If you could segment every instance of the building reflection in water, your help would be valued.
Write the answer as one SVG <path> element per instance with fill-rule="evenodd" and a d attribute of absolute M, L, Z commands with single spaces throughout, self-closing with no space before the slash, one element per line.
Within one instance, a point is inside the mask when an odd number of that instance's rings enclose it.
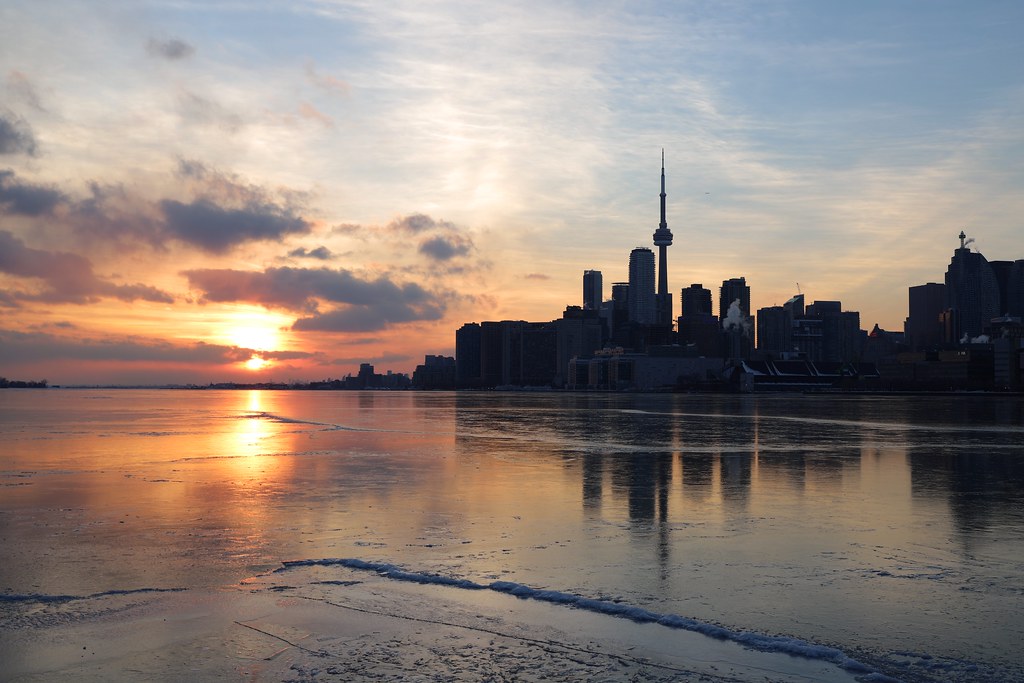
<path fill-rule="evenodd" d="M 753 531 L 764 515 L 799 510 L 827 515 L 838 524 L 857 518 L 866 526 L 904 527 L 914 516 L 910 498 L 947 503 L 951 520 L 965 537 L 981 529 L 1024 522 L 1024 458 L 1007 443 L 1023 432 L 1008 422 L 1021 415 L 1020 400 L 1009 406 L 982 400 L 967 401 L 961 409 L 954 400 L 908 400 L 904 397 L 768 396 L 491 395 L 456 397 L 456 439 L 479 456 L 481 441 L 465 441 L 461 434 L 499 439 L 488 443 L 495 453 L 515 448 L 515 458 L 559 458 L 566 473 L 579 478 L 574 484 L 584 518 L 596 521 L 625 521 L 635 542 L 656 544 L 660 565 L 669 566 L 672 529 L 695 523 L 725 523 L 732 532 Z"/>

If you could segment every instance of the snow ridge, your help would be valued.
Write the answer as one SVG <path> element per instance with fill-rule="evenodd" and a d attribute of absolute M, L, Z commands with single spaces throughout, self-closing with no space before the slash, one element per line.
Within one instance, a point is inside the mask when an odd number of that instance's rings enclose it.
<path fill-rule="evenodd" d="M 673 614 L 662 614 L 637 606 L 583 597 L 571 593 L 536 588 L 509 581 L 495 581 L 485 585 L 466 579 L 408 571 L 393 564 L 367 561 L 354 558 L 326 558 L 284 562 L 275 572 L 282 572 L 301 567 L 324 566 L 341 566 L 352 569 L 371 571 L 389 579 L 473 590 L 490 590 L 520 598 L 571 606 L 583 610 L 628 619 L 640 623 L 654 623 L 670 628 L 692 631 L 717 639 L 731 641 L 759 651 L 782 653 L 814 660 L 827 661 L 851 672 L 867 674 L 878 674 L 868 666 L 850 657 L 837 648 L 810 643 L 796 638 L 730 630 L 724 627 Z"/>

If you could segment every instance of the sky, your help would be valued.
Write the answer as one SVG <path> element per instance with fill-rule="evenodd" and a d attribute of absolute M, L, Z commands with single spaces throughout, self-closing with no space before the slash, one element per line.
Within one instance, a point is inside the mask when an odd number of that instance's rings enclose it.
<path fill-rule="evenodd" d="M 664 149 L 670 246 L 668 274 L 677 314 L 680 289 L 699 282 L 716 294 L 723 279 L 746 277 L 753 309 L 783 303 L 800 289 L 807 301 L 836 300 L 861 313 L 861 327 L 903 330 L 909 286 L 942 280 L 962 229 L 989 260 L 1024 258 L 1021 225 L 1024 206 L 1024 3 L 1014 0 L 551 2 L 310 0 L 150 1 L 8 0 L 0 5 L 0 377 L 64 384 L 131 384 L 314 380 L 343 377 L 368 361 L 379 371 L 411 372 L 426 354 L 454 355 L 454 333 L 463 323 L 505 319 L 552 320 L 582 300 L 582 271 L 601 270 L 608 298 L 611 282 L 626 281 L 630 249 L 650 245 L 659 221 L 661 154 Z"/>

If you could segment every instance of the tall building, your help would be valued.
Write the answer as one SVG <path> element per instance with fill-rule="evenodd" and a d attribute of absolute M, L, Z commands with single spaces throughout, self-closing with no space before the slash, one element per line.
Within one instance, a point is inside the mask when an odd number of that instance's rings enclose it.
<path fill-rule="evenodd" d="M 630 322 L 647 325 L 656 324 L 655 275 L 654 253 L 648 247 L 637 247 L 630 253 L 629 269 L 628 306 Z"/>
<path fill-rule="evenodd" d="M 595 270 L 585 270 L 583 276 L 583 306 L 584 310 L 600 310 L 603 299 L 603 281 L 601 271 Z"/>
<path fill-rule="evenodd" d="M 968 340 L 981 336 L 994 318 L 1000 315 L 1001 302 L 998 282 L 994 270 L 982 254 L 970 250 L 965 241 L 966 236 L 962 230 L 959 236 L 962 245 L 955 251 L 945 276 L 947 307 L 955 312 L 955 318 L 958 323 L 955 333 L 958 340 L 964 338 Z"/>
<path fill-rule="evenodd" d="M 653 244 L 659 248 L 658 277 L 658 287 L 656 301 L 655 324 L 664 327 L 671 327 L 672 321 L 672 310 L 671 295 L 668 288 L 667 265 L 667 247 L 672 245 L 673 237 L 667 225 L 666 216 L 666 203 L 664 157 L 664 150 L 662 150 L 661 186 L 660 201 L 660 221 L 658 229 L 653 233 Z"/>
<path fill-rule="evenodd" d="M 757 349 L 762 352 L 773 354 L 778 354 L 792 350 L 792 333 L 793 317 L 788 309 L 783 306 L 772 306 L 758 309 L 756 317 L 756 333 Z"/>
<path fill-rule="evenodd" d="M 942 345 L 944 337 L 944 327 L 942 323 L 942 316 L 946 306 L 946 285 L 939 283 L 929 283 L 909 287 L 909 314 L 904 325 L 905 339 L 912 352 Z"/>
<path fill-rule="evenodd" d="M 989 261 L 995 274 L 999 288 L 1001 305 L 1000 310 L 1000 316 L 1024 317 L 1024 259 L 1014 261 Z"/>
<path fill-rule="evenodd" d="M 479 386 L 481 382 L 481 326 L 476 323 L 466 323 L 456 331 L 456 386 L 470 388 Z"/>
<path fill-rule="evenodd" d="M 740 312 L 744 317 L 750 317 L 750 289 L 747 285 L 744 276 L 723 281 L 720 291 L 719 308 L 719 316 L 723 323 L 727 320 L 729 309 L 733 302 L 738 300 Z"/>
<path fill-rule="evenodd" d="M 712 314 L 712 292 L 699 284 L 693 284 L 688 288 L 681 290 L 681 312 L 677 320 L 678 342 L 680 346 L 691 347 L 697 354 L 708 357 L 721 355 L 722 346 L 721 331 L 717 317 Z"/>
<path fill-rule="evenodd" d="M 681 290 L 681 306 L 680 317 L 686 317 L 697 315 L 713 315 L 712 298 L 711 291 L 703 287 L 700 283 L 692 284 L 688 288 Z"/>
<path fill-rule="evenodd" d="M 753 347 L 754 335 L 753 321 L 750 315 L 750 289 L 746 284 L 744 276 L 723 281 L 720 291 L 720 298 L 719 305 L 722 328 L 725 334 L 726 352 L 727 357 L 736 358 L 748 358 Z M 734 301 L 737 305 L 738 311 L 731 313 Z"/>

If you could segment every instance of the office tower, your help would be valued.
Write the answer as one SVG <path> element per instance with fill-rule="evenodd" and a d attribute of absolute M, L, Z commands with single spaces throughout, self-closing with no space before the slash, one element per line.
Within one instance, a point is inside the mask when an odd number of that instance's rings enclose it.
<path fill-rule="evenodd" d="M 666 200 L 664 162 L 664 150 L 662 150 L 661 184 L 660 203 L 660 221 L 658 229 L 653 233 L 653 244 L 659 248 L 658 277 L 658 285 L 656 303 L 655 323 L 660 326 L 670 328 L 672 323 L 672 312 L 671 295 L 668 288 L 667 267 L 667 247 L 672 244 L 673 236 L 667 225 L 666 216 Z"/>
<path fill-rule="evenodd" d="M 680 317 L 688 317 L 698 315 L 712 315 L 712 296 L 711 291 L 705 288 L 700 284 L 691 284 L 688 288 L 681 290 L 681 306 Z"/>
<path fill-rule="evenodd" d="M 728 311 L 733 302 L 738 300 L 740 312 L 745 318 L 749 318 L 750 314 L 750 289 L 746 284 L 744 276 L 723 281 L 720 291 L 719 312 L 719 316 L 723 323 L 728 319 Z"/>
<path fill-rule="evenodd" d="M 655 270 L 654 253 L 647 247 L 637 247 L 630 253 L 628 299 L 629 321 L 638 324 L 650 325 L 655 323 L 656 308 L 655 293 Z"/>
<path fill-rule="evenodd" d="M 763 352 L 778 354 L 792 350 L 792 333 L 793 317 L 789 309 L 784 306 L 773 306 L 758 309 L 756 317 L 756 334 L 757 349 Z"/>
<path fill-rule="evenodd" d="M 456 331 L 456 384 L 460 387 L 470 388 L 479 386 L 481 381 L 481 327 L 476 323 L 466 323 Z"/>
<path fill-rule="evenodd" d="M 628 298 L 629 287 L 628 283 L 612 283 L 612 296 L 611 303 L 612 309 L 611 316 L 610 335 L 613 342 L 618 345 L 624 345 L 626 341 L 625 331 L 629 321 L 629 296 Z"/>
<path fill-rule="evenodd" d="M 681 311 L 677 320 L 678 342 L 680 346 L 689 347 L 702 356 L 712 357 L 721 355 L 721 331 L 717 317 L 712 314 L 712 292 L 699 284 L 693 284 L 689 287 L 681 290 Z"/>
<path fill-rule="evenodd" d="M 1000 315 L 999 285 L 994 271 L 983 255 L 977 252 L 972 252 L 965 241 L 966 236 L 962 230 L 959 236 L 962 245 L 955 251 L 945 276 L 947 307 L 955 311 L 958 324 L 955 333 L 958 340 L 966 338 L 968 341 L 983 334 L 993 318 Z"/>
<path fill-rule="evenodd" d="M 913 352 L 942 344 L 944 336 L 941 317 L 946 307 L 946 286 L 940 283 L 929 283 L 909 287 L 909 312 L 904 329 L 906 342 Z"/>
<path fill-rule="evenodd" d="M 583 277 L 583 306 L 584 310 L 599 310 L 603 301 L 603 283 L 601 271 L 595 270 L 585 270 Z"/>
<path fill-rule="evenodd" d="M 1021 317 L 1024 313 L 1024 259 L 1015 261 L 990 261 L 998 284 L 1000 295 L 1000 316 Z"/>

